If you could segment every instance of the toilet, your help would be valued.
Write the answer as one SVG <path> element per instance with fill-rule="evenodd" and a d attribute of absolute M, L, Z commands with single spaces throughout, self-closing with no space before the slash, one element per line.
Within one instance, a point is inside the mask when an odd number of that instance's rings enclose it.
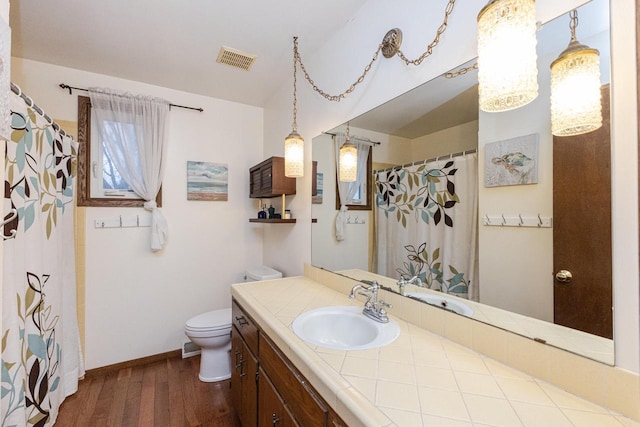
<path fill-rule="evenodd" d="M 204 382 L 215 382 L 230 378 L 231 371 L 229 353 L 231 346 L 230 338 L 232 313 L 231 308 L 227 308 L 203 313 L 191 318 L 186 322 L 185 329 L 185 333 L 192 342 L 201 348 L 201 357 L 200 364 L 199 379 Z"/>
<path fill-rule="evenodd" d="M 245 273 L 245 282 L 256 281 L 269 280 L 273 279 L 282 278 L 282 273 L 272 268 L 265 266 L 260 266 L 247 269 Z"/>
<path fill-rule="evenodd" d="M 197 315 L 187 320 L 184 330 L 189 340 L 200 347 L 201 358 L 200 363 L 199 379 L 204 382 L 213 382 L 220 381 L 230 378 L 231 374 L 230 358 L 232 313 L 231 308 L 226 308 L 207 312 Z M 281 278 L 282 273 L 269 267 L 260 266 L 248 269 L 245 273 L 245 281 L 257 281 Z"/>

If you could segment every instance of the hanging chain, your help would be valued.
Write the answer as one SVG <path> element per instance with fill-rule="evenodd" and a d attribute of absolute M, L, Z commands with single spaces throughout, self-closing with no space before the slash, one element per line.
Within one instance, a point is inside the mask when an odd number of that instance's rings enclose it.
<path fill-rule="evenodd" d="M 570 19 L 570 21 L 571 41 L 575 41 L 576 39 L 576 28 L 578 25 L 578 19 L 577 10 L 575 9 L 569 13 Z"/>
<path fill-rule="evenodd" d="M 294 45 L 293 78 L 293 117 L 292 130 L 297 133 L 297 66 L 296 62 L 297 42 L 298 37 L 294 37 Z"/>
<path fill-rule="evenodd" d="M 295 64 L 299 64 L 302 71 L 306 79 L 315 91 L 328 100 L 338 102 L 354 91 L 357 85 L 363 82 L 366 76 L 370 70 L 373 64 L 377 59 L 384 45 L 379 44 L 370 62 L 368 63 L 363 72 L 358 78 L 348 89 L 337 95 L 330 94 L 319 88 L 307 71 L 305 66 L 299 53 L 298 46 L 297 37 L 294 37 L 294 126 L 295 124 Z M 421 55 L 418 59 L 410 60 L 398 49 L 397 54 L 407 65 L 419 65 L 424 59 L 432 54 L 434 48 L 438 45 L 441 36 L 447 28 L 448 21 L 449 17 L 453 11 L 456 0 L 449 0 L 445 10 L 444 20 L 438 29 L 435 38 L 428 46 L 426 52 Z"/>
<path fill-rule="evenodd" d="M 478 68 L 478 62 L 475 62 L 474 64 L 468 67 L 466 67 L 453 71 L 444 73 L 443 76 L 448 79 L 451 79 L 467 73 L 472 70 L 477 70 Z"/>
<path fill-rule="evenodd" d="M 372 59 L 365 68 L 363 73 L 359 77 L 348 89 L 338 95 L 332 95 L 327 93 L 318 87 L 307 71 L 299 54 L 297 42 L 297 36 L 294 39 L 294 54 L 295 62 L 297 62 L 303 72 L 306 79 L 311 85 L 313 89 L 328 100 L 338 102 L 354 91 L 357 85 L 361 83 L 371 68 L 372 65 L 376 60 L 382 48 L 382 44 L 379 45 Z"/>
<path fill-rule="evenodd" d="M 350 124 L 348 120 L 346 130 L 346 141 L 348 142 L 350 139 Z"/>
<path fill-rule="evenodd" d="M 440 38 L 447 28 L 448 22 L 449 17 L 453 11 L 455 4 L 455 0 L 449 0 L 449 1 L 445 9 L 445 13 L 443 21 L 437 31 L 433 41 L 429 44 L 426 51 L 418 58 L 414 60 L 409 60 L 404 54 L 401 50 L 398 50 L 398 56 L 408 65 L 420 65 L 422 61 L 432 54 L 434 48 L 439 44 Z"/>

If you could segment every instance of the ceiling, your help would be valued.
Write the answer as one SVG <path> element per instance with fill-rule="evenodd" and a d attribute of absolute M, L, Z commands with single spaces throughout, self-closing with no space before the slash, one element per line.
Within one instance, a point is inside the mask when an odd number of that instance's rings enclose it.
<path fill-rule="evenodd" d="M 251 0 L 223 2 L 207 0 L 112 0 L 96 2 L 83 0 L 20 0 L 11 2 L 10 23 L 12 30 L 12 55 L 18 57 L 170 88 L 250 105 L 263 106 L 267 100 L 292 74 L 293 36 L 298 36 L 301 56 L 308 56 L 321 47 L 334 31 L 348 23 L 367 0 L 324 0 L 320 3 L 310 0 Z M 218 52 L 223 45 L 257 56 L 254 66 L 248 71 L 217 63 Z M 72 86 L 84 87 L 82 81 L 67 81 Z"/>
<path fill-rule="evenodd" d="M 303 58 L 312 56 L 336 30 L 348 24 L 368 0 L 324 0 L 321 5 L 311 0 L 272 0 L 268 2 L 253 0 L 220 3 L 208 0 L 112 0 L 97 2 L 82 0 L 15 0 L 11 3 L 10 22 L 12 30 L 12 55 L 23 58 L 122 78 L 261 107 L 292 74 L 293 35 L 299 36 L 299 47 Z M 439 78 L 351 121 L 351 126 L 412 138 L 450 126 L 477 118 L 477 109 L 457 110 L 460 105 L 477 106 L 476 70 L 454 79 Z M 596 0 L 580 8 L 580 23 L 589 23 L 578 27 L 579 38 L 608 28 L 608 1 Z M 545 31 L 538 33 L 538 55 L 547 51 L 560 52 L 568 42 L 568 17 L 544 25 Z M 215 62 L 222 45 L 258 56 L 249 72 Z M 83 81 L 66 81 L 72 86 L 84 87 Z M 469 67 L 475 60 L 460 66 Z"/>
<path fill-rule="evenodd" d="M 415 138 L 464 123 L 470 122 L 478 119 L 477 70 L 472 69 L 466 73 L 454 78 L 438 77 L 362 115 L 350 120 L 350 125 L 356 128 L 365 129 L 385 134 L 398 136 L 409 139 Z M 469 68 L 476 62 L 475 58 L 455 69 L 459 70 Z"/>

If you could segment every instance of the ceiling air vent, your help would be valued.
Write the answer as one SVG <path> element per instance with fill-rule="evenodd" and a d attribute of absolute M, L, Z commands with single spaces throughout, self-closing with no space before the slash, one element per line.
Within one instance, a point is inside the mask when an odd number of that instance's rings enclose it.
<path fill-rule="evenodd" d="M 244 52 L 231 48 L 222 45 L 217 60 L 218 63 L 229 65 L 238 68 L 249 71 L 251 67 L 255 61 L 256 56 L 248 54 Z"/>

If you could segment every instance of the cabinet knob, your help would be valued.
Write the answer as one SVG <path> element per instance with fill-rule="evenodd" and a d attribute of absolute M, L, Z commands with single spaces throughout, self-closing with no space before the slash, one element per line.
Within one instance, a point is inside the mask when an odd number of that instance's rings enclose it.
<path fill-rule="evenodd" d="M 235 319 L 241 326 L 247 324 L 248 324 L 248 322 L 245 318 L 244 316 L 236 316 Z"/>
<path fill-rule="evenodd" d="M 274 418 L 272 418 L 273 424 L 271 425 L 276 426 L 276 424 L 280 422 L 280 420 L 277 416 L 276 413 L 273 413 L 272 417 Z"/>

